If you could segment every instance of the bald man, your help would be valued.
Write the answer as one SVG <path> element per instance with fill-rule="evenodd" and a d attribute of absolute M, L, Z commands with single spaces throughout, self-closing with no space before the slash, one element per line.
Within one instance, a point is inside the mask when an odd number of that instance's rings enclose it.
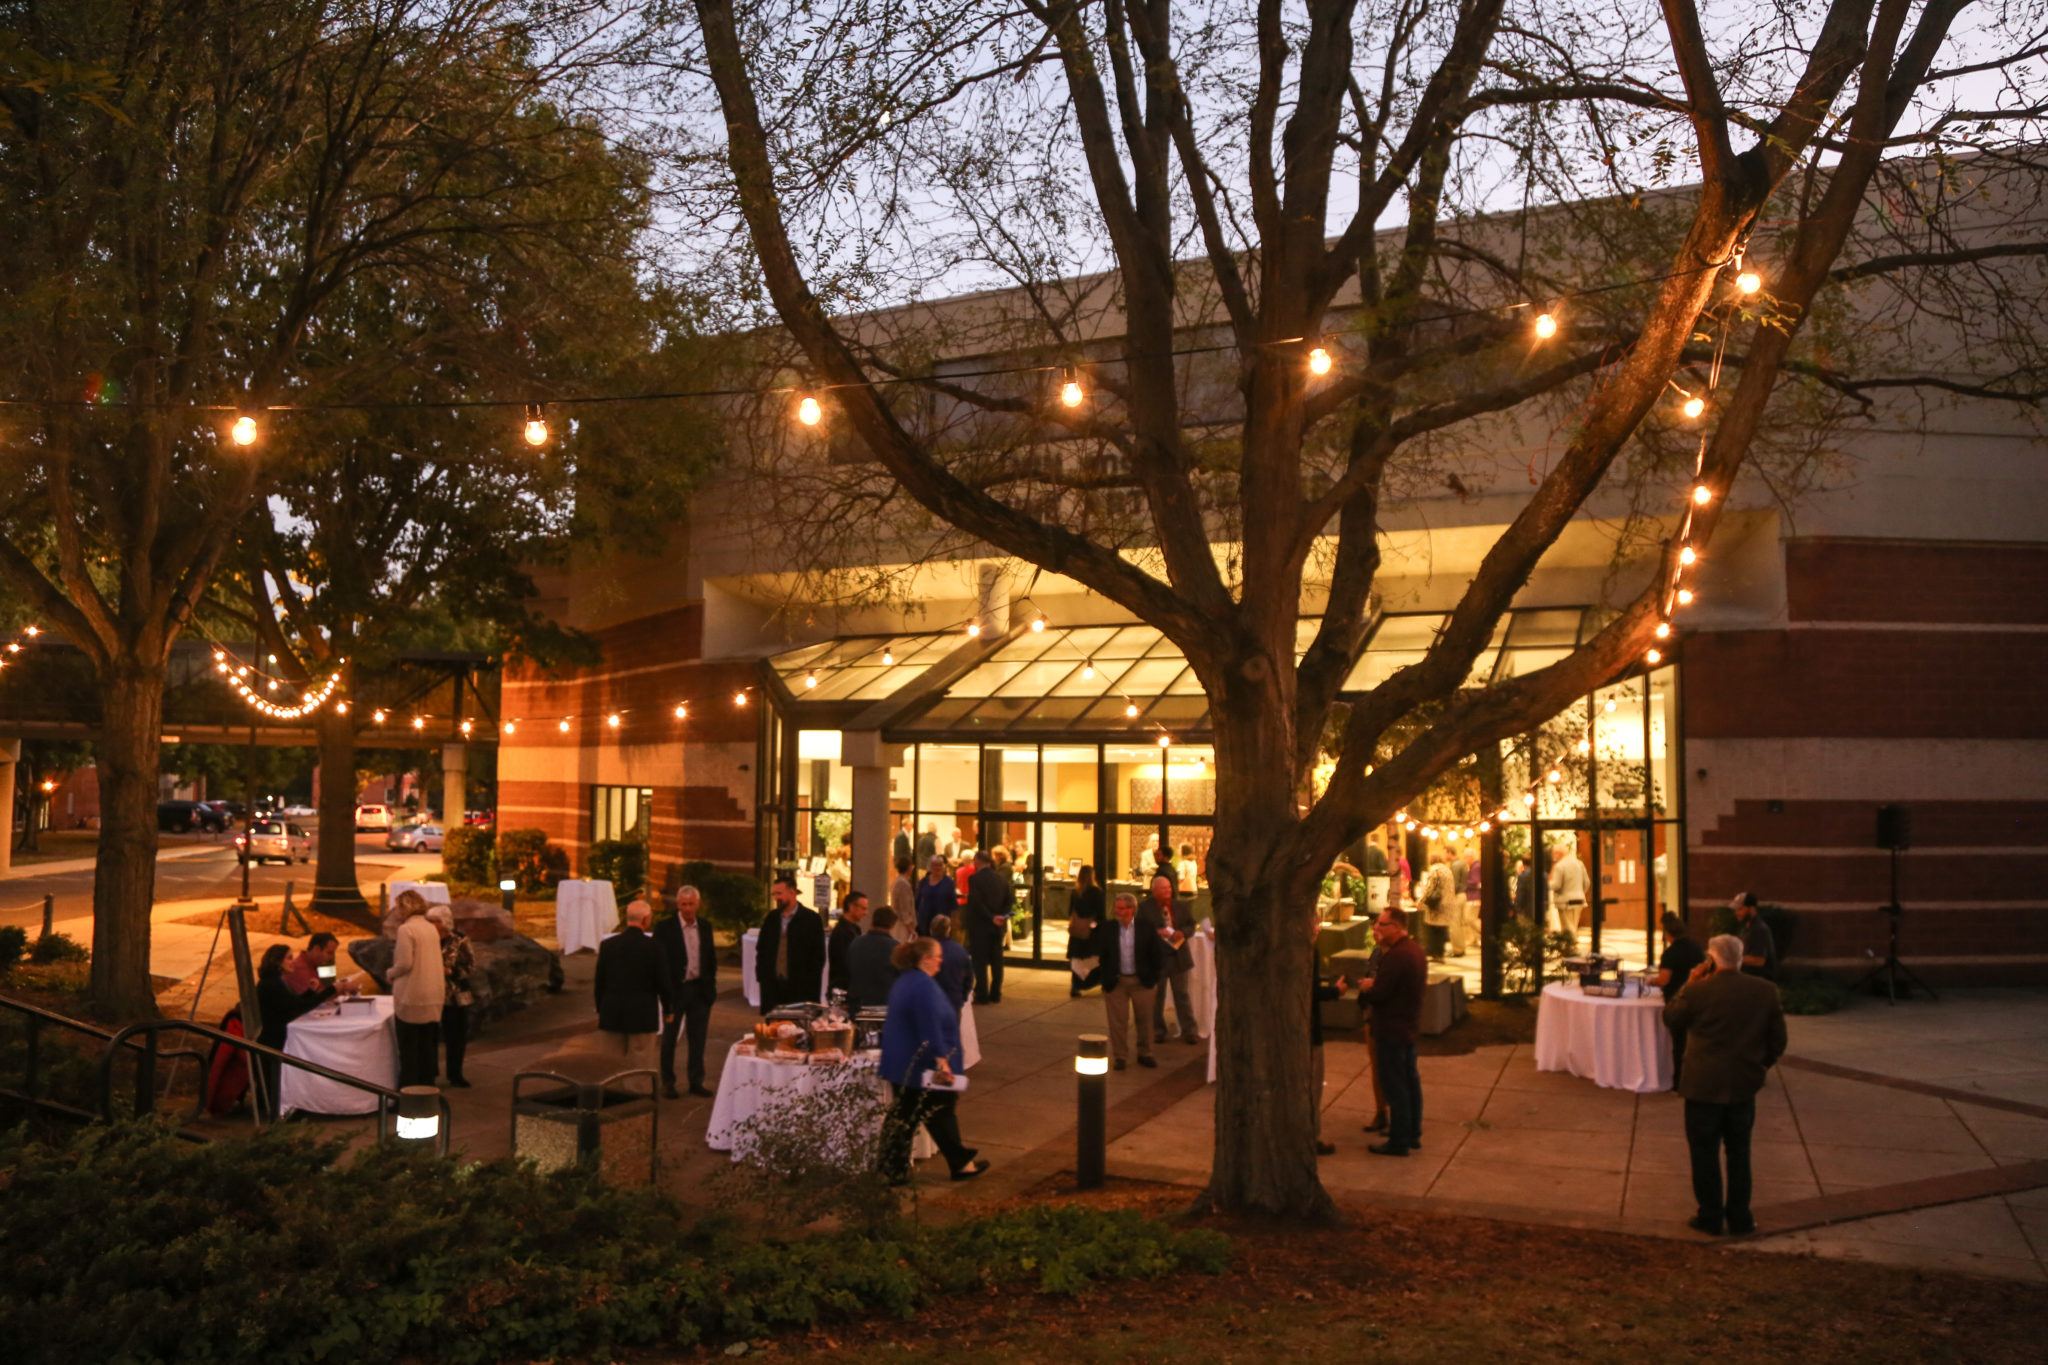
<path fill-rule="evenodd" d="M 656 1063 L 656 1042 L 665 1022 L 675 1019 L 680 1006 L 670 966 L 650 934 L 653 910 L 645 899 L 636 899 L 625 908 L 625 928 L 600 943 L 595 974 L 595 996 L 600 1029 L 608 1053 L 615 1052 L 630 1066 L 653 1068 Z"/>

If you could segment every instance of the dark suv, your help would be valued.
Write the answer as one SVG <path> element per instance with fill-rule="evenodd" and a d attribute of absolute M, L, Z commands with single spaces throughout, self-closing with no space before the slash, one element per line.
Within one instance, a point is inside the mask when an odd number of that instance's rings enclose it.
<path fill-rule="evenodd" d="M 160 831 L 182 833 L 197 830 L 205 832 L 224 832 L 228 823 L 228 816 L 203 803 L 191 801 L 168 800 L 157 803 L 157 817 Z"/>

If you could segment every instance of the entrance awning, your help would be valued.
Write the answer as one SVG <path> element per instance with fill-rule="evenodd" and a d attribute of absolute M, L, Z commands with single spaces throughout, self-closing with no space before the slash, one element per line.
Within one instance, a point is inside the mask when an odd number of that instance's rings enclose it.
<path fill-rule="evenodd" d="M 1146 625 L 1051 627 L 1035 631 L 1021 623 L 1000 634 L 973 639 L 956 632 L 845 637 L 788 651 L 764 661 L 779 707 L 797 729 L 880 730 L 889 742 L 1065 739 L 1112 742 L 1168 731 L 1178 739 L 1203 740 L 1210 731 L 1206 696 L 1182 652 L 1157 629 Z M 1467 685 L 1482 688 L 1562 659 L 1591 632 L 1590 607 L 1511 609 L 1471 671 Z M 1373 621 L 1365 650 L 1345 681 L 1341 696 L 1363 696 L 1407 664 L 1419 662 L 1447 619 L 1445 613 L 1386 613 Z M 1306 653 L 1321 620 L 1311 616 L 1297 623 L 1296 658 Z"/>

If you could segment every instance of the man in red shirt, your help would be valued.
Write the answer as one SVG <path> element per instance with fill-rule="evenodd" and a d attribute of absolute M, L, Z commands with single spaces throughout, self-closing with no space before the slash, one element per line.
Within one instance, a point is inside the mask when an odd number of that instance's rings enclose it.
<path fill-rule="evenodd" d="M 1372 1007 L 1374 1063 L 1389 1110 L 1388 1141 L 1368 1148 L 1374 1155 L 1403 1156 L 1420 1147 L 1422 1099 L 1417 1060 L 1419 1020 L 1427 974 L 1427 960 L 1421 947 L 1407 933 L 1405 912 L 1391 906 L 1377 918 L 1372 933 L 1383 950 L 1376 976 L 1360 982 L 1360 1001 Z"/>

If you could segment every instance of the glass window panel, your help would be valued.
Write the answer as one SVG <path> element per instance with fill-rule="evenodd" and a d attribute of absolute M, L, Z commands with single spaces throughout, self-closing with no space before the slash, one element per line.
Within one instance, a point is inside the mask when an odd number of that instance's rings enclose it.
<path fill-rule="evenodd" d="M 1213 815 L 1215 808 L 1214 746 L 1175 743 L 1168 751 L 1168 809 L 1175 814 Z"/>
<path fill-rule="evenodd" d="M 1027 711 L 1013 722 L 1012 729 L 1055 733 L 1073 729 L 1092 704 L 1085 698 L 1055 698 L 1036 701 L 1030 705 Z"/>
<path fill-rule="evenodd" d="M 1024 666 L 1018 662 L 1005 663 L 987 662 L 975 668 L 947 689 L 949 697 L 985 697 L 991 695 Z"/>
<path fill-rule="evenodd" d="M 1570 653 L 1570 649 L 1531 648 L 1523 649 L 1510 646 L 1503 653 L 1496 677 L 1500 680 L 1524 676 L 1567 657 Z"/>
<path fill-rule="evenodd" d="M 1144 711 L 1142 720 L 1149 725 L 1163 725 L 1169 728 L 1177 738 L 1184 737 L 1191 727 L 1201 728 L 1206 726 L 1207 708 L 1206 696 L 1168 696 L 1159 699 Z"/>
<path fill-rule="evenodd" d="M 1106 745 L 1103 760 L 1109 779 L 1113 810 L 1120 813 L 1157 815 L 1162 813 L 1163 749 L 1156 745 Z"/>
<path fill-rule="evenodd" d="M 799 698 L 817 701 L 838 700 L 854 696 L 864 687 L 891 672 L 879 667 L 855 666 L 826 672 L 819 676 L 819 685 L 815 688 L 805 688 L 798 694 Z"/>
<path fill-rule="evenodd" d="M 991 809 L 1032 811 L 1038 809 L 1038 753 L 1036 745 L 1012 746 L 990 746 L 984 752 L 984 772 L 987 785 L 984 795 L 985 804 Z"/>
<path fill-rule="evenodd" d="M 1115 659 L 1134 659 L 1142 657 L 1162 639 L 1161 633 L 1152 627 L 1131 626 L 1119 629 L 1094 652 L 1097 657 Z"/>
<path fill-rule="evenodd" d="M 994 661 L 1004 662 L 1033 660 L 1044 654 L 1051 632 L 1035 633 L 1027 630 L 1018 637 L 1002 646 L 991 656 Z"/>
<path fill-rule="evenodd" d="M 993 698 L 985 700 L 966 716 L 966 722 L 971 725 L 995 731 L 1005 730 L 1032 706 L 1032 698 Z"/>
<path fill-rule="evenodd" d="M 1584 611 L 1581 607 L 1559 609 L 1538 609 L 1512 612 L 1510 616 L 1511 634 L 1509 642 L 1511 647 L 1544 646 L 1574 646 L 1578 643 Z"/>
<path fill-rule="evenodd" d="M 1168 829 L 1169 841 L 1173 849 L 1177 894 L 1192 899 L 1196 922 L 1214 917 L 1206 871 L 1210 844 L 1213 837 L 1213 827 L 1208 825 L 1172 825 Z"/>
<path fill-rule="evenodd" d="M 1185 662 L 1177 653 L 1173 658 L 1143 660 L 1128 670 L 1118 684 L 1128 694 L 1142 705 L 1146 695 L 1164 692 L 1168 685 L 1188 668 Z"/>
<path fill-rule="evenodd" d="M 1419 651 L 1384 651 L 1372 649 L 1361 657 L 1344 683 L 1344 690 L 1356 692 L 1369 691 L 1383 683 L 1398 669 L 1421 661 L 1423 654 Z"/>
<path fill-rule="evenodd" d="M 872 678 L 851 694 L 851 699 L 864 701 L 881 699 L 892 696 L 919 676 L 919 671 L 899 664 L 894 667 L 874 669 Z"/>
<path fill-rule="evenodd" d="M 1052 690 L 1053 696 L 1098 696 L 1123 677 L 1133 665 L 1128 661 L 1096 659 L 1092 660 L 1093 678 L 1085 676 L 1085 668 L 1074 672 Z"/>
<path fill-rule="evenodd" d="M 1099 796 L 1097 751 L 1094 746 L 1047 746 L 1042 754 L 1044 807 L 1047 811 L 1089 813 L 1096 811 Z M 1082 855 L 1085 861 L 1092 860 L 1092 855 Z"/>
<path fill-rule="evenodd" d="M 1078 662 L 1091 652 L 1094 644 L 1092 637 L 1084 643 L 1080 636 L 1099 636 L 1105 639 L 1111 632 L 1107 630 L 1094 631 L 1059 631 L 1047 633 L 1045 650 L 1039 657 L 1045 660 L 1067 660 Z"/>
<path fill-rule="evenodd" d="M 1168 695 L 1206 695 L 1200 680 L 1191 667 L 1184 670 L 1165 690 Z"/>
<path fill-rule="evenodd" d="M 1426 650 L 1434 641 L 1446 618 L 1440 613 L 1388 615 L 1373 636 L 1368 647 L 1373 651 Z"/>
<path fill-rule="evenodd" d="M 798 805 L 803 808 L 846 810 L 851 808 L 851 770 L 840 761 L 840 732 L 836 730 L 805 730 L 798 733 Z"/>
<path fill-rule="evenodd" d="M 1070 675 L 1078 672 L 1079 663 L 1068 660 L 1026 663 L 1019 672 L 999 689 L 997 695 L 1007 697 L 1035 697 L 1045 695 Z"/>

